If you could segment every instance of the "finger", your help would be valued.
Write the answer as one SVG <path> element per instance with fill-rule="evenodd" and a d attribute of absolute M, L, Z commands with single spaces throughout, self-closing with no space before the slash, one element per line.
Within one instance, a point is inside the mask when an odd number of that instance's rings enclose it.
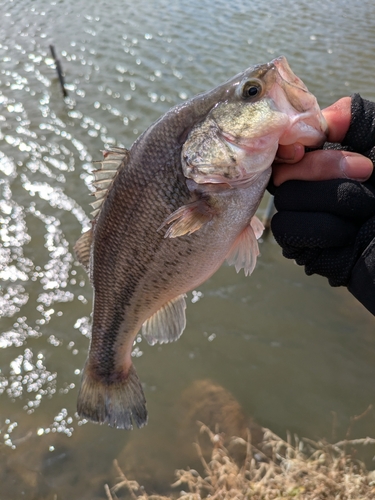
<path fill-rule="evenodd" d="M 328 150 L 318 150 L 306 154 L 300 162 L 296 165 L 286 164 L 273 164 L 273 183 L 277 186 L 288 180 L 303 180 L 312 181 L 327 180 L 339 178 L 346 178 L 361 181 L 367 180 L 371 175 L 373 171 L 373 165 L 370 159 L 358 154 L 346 151 Z"/>
<path fill-rule="evenodd" d="M 350 124 L 351 116 L 351 97 L 344 97 L 322 111 L 323 114 L 327 122 L 329 130 L 328 137 L 328 142 L 341 142 L 345 136 Z M 296 163 L 302 159 L 304 155 L 305 149 L 303 145 L 299 143 L 295 143 L 290 145 L 283 145 L 279 146 L 275 160 L 277 162 Z"/>
<path fill-rule="evenodd" d="M 285 163 L 296 163 L 300 161 L 303 157 L 305 153 L 305 148 L 302 144 L 298 143 L 293 143 L 295 144 L 279 146 L 276 157 L 274 161 L 280 163 L 280 162 Z"/>
<path fill-rule="evenodd" d="M 328 142 L 337 142 L 341 143 L 345 136 L 349 128 L 351 119 L 351 97 L 344 97 L 322 111 L 328 125 Z"/>
<path fill-rule="evenodd" d="M 304 248 L 323 248 L 340 247 L 345 246 L 353 242 L 358 232 L 358 227 L 353 223 L 329 213 L 282 211 L 276 213 L 272 219 L 271 224 L 272 231 L 276 240 L 281 247 Z"/>
<path fill-rule="evenodd" d="M 322 111 L 323 114 L 327 122 L 329 131 L 327 140 L 330 142 L 341 142 L 345 136 L 348 129 L 349 129 L 351 118 L 351 97 L 344 97 Z M 279 146 L 275 160 L 278 163 L 297 163 L 304 157 L 305 149 L 303 145 L 299 143 L 295 143 L 291 145 L 283 145 Z"/>
<path fill-rule="evenodd" d="M 276 209 L 280 212 L 288 212 L 292 211 L 299 212 L 322 213 L 329 213 L 338 217 L 358 223 L 361 221 L 365 221 L 374 216 L 375 212 L 375 189 L 367 183 L 364 184 L 360 182 L 347 179 L 333 179 L 326 181 L 309 182 L 292 180 L 284 183 L 278 187 L 275 193 L 274 201 Z M 314 226 L 319 226 L 318 221 Z"/>

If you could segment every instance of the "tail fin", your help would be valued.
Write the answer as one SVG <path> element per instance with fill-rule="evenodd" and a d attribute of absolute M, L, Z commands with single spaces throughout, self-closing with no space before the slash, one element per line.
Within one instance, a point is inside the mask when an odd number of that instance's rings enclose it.
<path fill-rule="evenodd" d="M 125 380 L 113 383 L 102 382 L 91 375 L 86 363 L 84 369 L 78 398 L 77 409 L 79 416 L 100 424 L 107 423 L 112 427 L 129 430 L 133 428 L 132 421 L 140 428 L 147 424 L 148 417 L 145 398 L 141 384 L 133 365 L 131 365 L 127 378 Z"/>

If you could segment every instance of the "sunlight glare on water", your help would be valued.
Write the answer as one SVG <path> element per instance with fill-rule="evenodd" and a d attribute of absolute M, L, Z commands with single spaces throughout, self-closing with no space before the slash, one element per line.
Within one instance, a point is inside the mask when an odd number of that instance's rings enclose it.
<path fill-rule="evenodd" d="M 262 63 L 282 54 L 324 107 L 353 91 L 375 101 L 373 62 L 375 4 L 371 2 L 293 2 L 287 5 L 279 0 L 249 4 L 238 2 L 143 2 L 68 0 L 61 2 L 0 0 L 2 19 L 0 30 L 0 403 L 0 454 L 2 495 L 6 498 L 104 498 L 103 485 L 111 480 L 112 461 L 125 449 L 135 450 L 134 464 L 154 454 L 163 467 L 173 472 L 184 453 L 180 450 L 168 451 L 166 443 L 177 424 L 174 406 L 183 390 L 196 380 L 210 378 L 225 387 L 237 398 L 246 413 L 284 436 L 287 429 L 315 438 L 332 434 L 332 411 L 337 417 L 336 435 L 344 436 L 351 416 L 362 412 L 374 401 L 375 349 L 374 319 L 344 290 L 331 289 L 320 277 L 307 278 L 295 264 L 284 260 L 271 235 L 261 242 L 261 256 L 253 277 L 247 278 L 226 266 L 189 296 L 186 333 L 175 345 L 149 347 L 138 336 L 132 353 L 144 386 L 151 419 L 148 428 L 128 433 L 88 424 L 75 415 L 77 391 L 89 344 L 92 291 L 86 271 L 76 262 L 72 246 L 90 223 L 89 208 L 93 162 L 101 158 L 100 150 L 114 146 L 129 147 L 142 131 L 173 105 L 215 86 L 252 64 Z M 49 45 L 54 45 L 64 71 L 69 98 L 63 99 Z M 371 432 L 365 421 L 356 431 L 360 436 Z"/>

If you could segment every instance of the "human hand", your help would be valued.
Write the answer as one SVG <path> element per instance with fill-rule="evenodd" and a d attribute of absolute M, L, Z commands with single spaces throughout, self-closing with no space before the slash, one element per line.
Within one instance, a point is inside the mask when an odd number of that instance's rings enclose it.
<path fill-rule="evenodd" d="M 375 315 L 375 175 L 372 170 L 375 160 L 375 104 L 362 99 L 358 94 L 351 99 L 345 97 L 323 112 L 330 128 L 329 141 L 341 141 L 341 144 L 326 144 L 325 149 L 304 154 L 299 145 L 294 145 L 294 157 L 289 164 L 274 165 L 274 182 L 275 206 L 279 210 L 272 220 L 271 225 L 275 238 L 282 248 L 284 256 L 295 260 L 297 264 L 305 266 L 305 272 L 309 275 L 316 273 L 327 277 L 332 286 L 344 285 Z M 279 156 L 291 153 L 284 147 L 279 149 Z M 368 179 L 364 184 L 348 177 L 361 180 Z"/>
<path fill-rule="evenodd" d="M 278 186 L 288 180 L 301 180 L 316 181 L 340 178 L 349 178 L 354 180 L 363 181 L 369 178 L 373 170 L 373 165 L 370 159 L 355 152 L 332 150 L 317 150 L 305 154 L 305 147 L 299 143 L 288 146 L 280 146 L 277 153 L 277 158 L 274 164 L 272 177 L 274 186 Z M 327 140 L 331 143 L 341 143 L 349 128 L 351 117 L 351 97 L 344 97 L 322 111 L 328 125 L 329 132 Z"/>

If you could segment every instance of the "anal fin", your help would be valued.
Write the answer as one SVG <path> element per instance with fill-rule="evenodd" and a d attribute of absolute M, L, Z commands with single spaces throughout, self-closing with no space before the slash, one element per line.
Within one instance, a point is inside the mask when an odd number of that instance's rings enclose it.
<path fill-rule="evenodd" d="M 244 269 L 245 276 L 251 275 L 255 267 L 257 258 L 259 251 L 257 240 L 261 235 L 264 229 L 263 225 L 258 218 L 254 216 L 249 224 L 241 233 L 237 238 L 231 248 L 231 249 L 226 258 L 229 265 L 234 265 L 237 272 Z"/>
<path fill-rule="evenodd" d="M 205 200 L 199 200 L 183 206 L 178 209 L 169 216 L 160 227 L 159 230 L 165 226 L 171 224 L 165 234 L 165 238 L 175 238 L 187 234 L 191 234 L 200 229 L 204 225 L 211 220 L 214 215 L 214 211 Z"/>
<path fill-rule="evenodd" d="M 83 266 L 87 271 L 89 267 L 90 257 L 91 246 L 93 237 L 93 229 L 91 228 L 83 234 L 77 241 L 74 247 L 75 252 L 78 260 Z"/>
<path fill-rule="evenodd" d="M 185 293 L 175 298 L 168 302 L 148 319 L 143 323 L 142 330 L 142 335 L 150 345 L 154 345 L 156 343 L 166 343 L 177 340 L 181 336 L 186 325 L 185 308 L 186 310 Z"/>

